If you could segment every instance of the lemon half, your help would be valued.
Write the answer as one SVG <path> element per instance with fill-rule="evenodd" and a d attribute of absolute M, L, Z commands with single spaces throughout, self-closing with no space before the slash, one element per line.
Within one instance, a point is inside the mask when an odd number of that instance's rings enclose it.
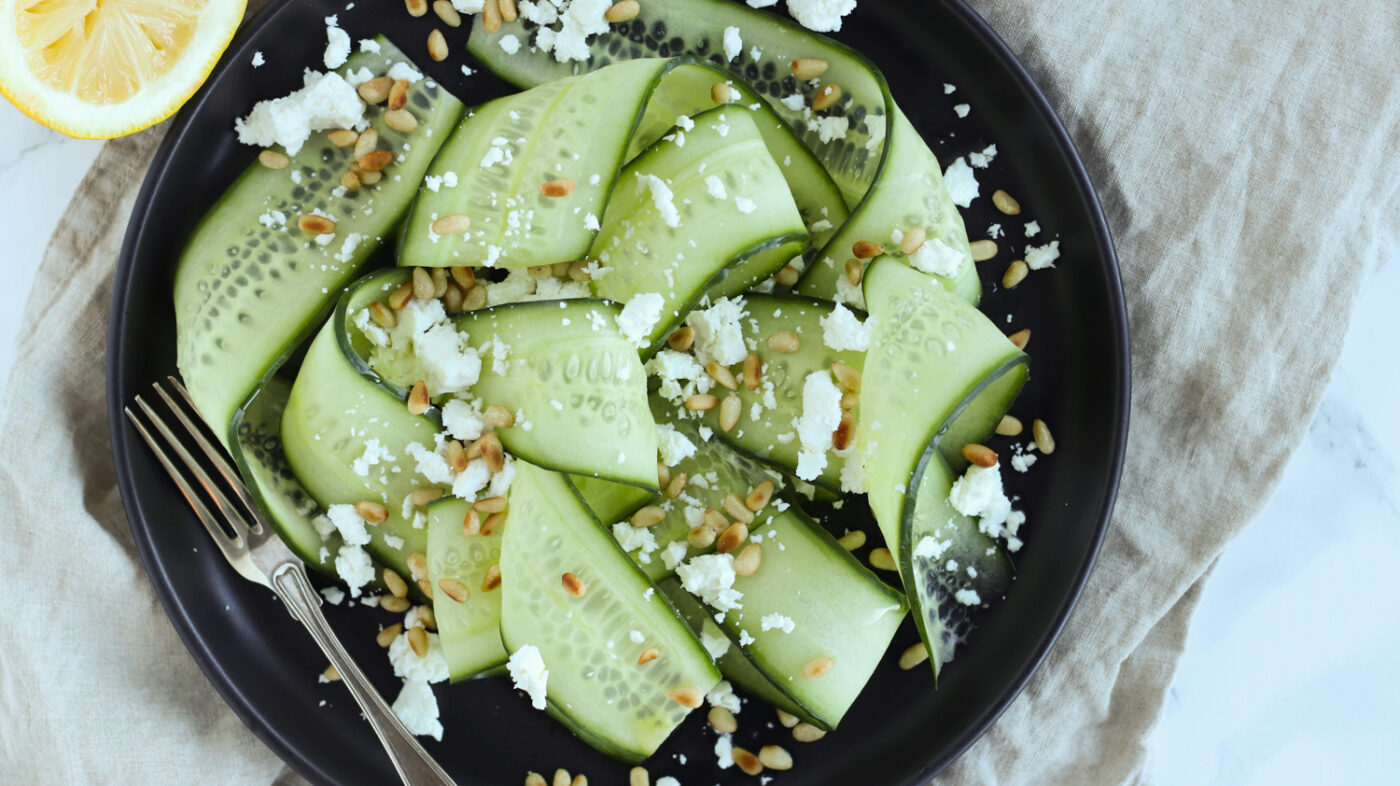
<path fill-rule="evenodd" d="M 0 0 L 0 92 L 25 114 L 48 127 L 78 138 L 108 138 L 136 132 L 169 117 L 200 87 L 228 45 L 243 16 L 246 0 Z"/>

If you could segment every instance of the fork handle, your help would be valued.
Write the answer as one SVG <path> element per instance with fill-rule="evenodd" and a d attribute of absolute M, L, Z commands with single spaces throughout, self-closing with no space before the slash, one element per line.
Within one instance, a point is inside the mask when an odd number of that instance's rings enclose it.
<path fill-rule="evenodd" d="M 273 589 L 287 607 L 291 615 L 306 627 L 347 686 L 384 747 L 404 783 L 410 786 L 433 785 L 453 786 L 454 782 L 406 729 L 346 651 L 320 611 L 321 597 L 312 586 L 302 565 L 298 562 L 287 562 L 278 567 L 272 577 Z"/>

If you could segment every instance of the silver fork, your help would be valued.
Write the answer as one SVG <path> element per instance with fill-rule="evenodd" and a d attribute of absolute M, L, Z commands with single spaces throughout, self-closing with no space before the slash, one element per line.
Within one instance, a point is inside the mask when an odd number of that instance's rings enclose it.
<path fill-rule="evenodd" d="M 176 392 L 179 402 L 157 381 L 152 387 L 180 424 L 175 430 L 138 394 L 134 402 L 151 428 L 128 406 L 125 414 L 159 459 L 231 565 L 244 578 L 270 588 L 284 603 L 292 617 L 304 625 L 344 681 L 384 747 L 404 783 L 414 785 L 455 783 L 406 729 L 345 650 L 320 611 L 321 597 L 310 583 L 303 562 L 289 550 L 265 519 L 226 457 L 192 421 L 186 410 L 198 412 L 187 392 L 175 377 L 167 377 L 170 388 Z M 190 452 L 188 441 L 196 445 L 240 504 L 236 506 Z M 209 510 L 196 487 L 214 504 L 228 529 Z M 174 451 L 180 463 L 172 460 L 166 448 Z"/>

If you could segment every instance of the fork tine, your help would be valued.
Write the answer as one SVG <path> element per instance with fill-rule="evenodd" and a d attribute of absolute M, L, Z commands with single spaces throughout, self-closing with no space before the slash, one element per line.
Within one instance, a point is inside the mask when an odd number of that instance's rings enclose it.
<path fill-rule="evenodd" d="M 227 486 L 233 490 L 246 511 L 245 521 L 253 532 L 262 532 L 262 518 L 260 510 L 253 500 L 247 488 L 229 462 L 223 451 L 208 440 L 202 429 L 187 416 L 183 408 L 179 407 L 158 381 L 153 386 L 225 481 Z M 198 413 L 198 409 L 179 380 L 169 375 L 166 380 L 192 412 Z"/>
<path fill-rule="evenodd" d="M 239 550 L 241 543 L 230 538 L 189 483 L 187 479 L 178 469 L 156 438 L 152 435 L 130 407 L 124 407 L 125 413 L 132 424 L 155 454 L 215 542 L 230 562 L 237 560 L 240 554 Z M 137 396 L 137 402 L 145 410 L 149 409 Z"/>
<path fill-rule="evenodd" d="M 149 421 L 185 464 L 187 470 L 193 473 L 207 494 L 212 500 L 236 535 L 235 541 L 241 546 L 249 533 L 249 526 L 240 513 L 234 509 L 232 504 L 224 493 L 214 482 L 155 411 L 138 395 L 135 402 Z"/>

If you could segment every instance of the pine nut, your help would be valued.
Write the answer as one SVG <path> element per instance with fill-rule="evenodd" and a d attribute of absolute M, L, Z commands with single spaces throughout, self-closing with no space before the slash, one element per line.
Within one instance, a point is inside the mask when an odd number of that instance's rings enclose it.
<path fill-rule="evenodd" d="M 800 277 L 800 272 L 797 267 L 791 264 L 787 264 L 776 273 L 774 277 L 777 284 L 783 286 L 792 286 L 796 284 Z"/>
<path fill-rule="evenodd" d="M 659 458 L 657 462 L 658 482 L 658 488 L 664 488 L 670 483 L 670 469 Z"/>
<path fill-rule="evenodd" d="M 995 467 L 998 462 L 998 457 L 996 453 L 986 446 L 975 443 L 970 443 L 963 446 L 961 452 L 964 458 L 972 464 L 984 468 Z"/>
<path fill-rule="evenodd" d="M 822 111 L 836 104 L 842 97 L 842 88 L 837 83 L 828 83 L 820 88 L 815 95 L 812 101 L 812 109 L 815 111 Z"/>
<path fill-rule="evenodd" d="M 666 517 L 666 513 L 661 507 L 652 505 L 644 507 L 637 511 L 631 518 L 631 524 L 634 528 L 643 529 L 653 526 L 660 522 Z"/>
<path fill-rule="evenodd" d="M 1044 454 L 1052 454 L 1055 449 L 1055 441 L 1048 426 L 1043 420 L 1037 418 L 1033 420 L 1032 427 L 1032 433 L 1037 449 Z"/>
<path fill-rule="evenodd" d="M 754 520 L 754 512 L 747 507 L 744 500 L 737 493 L 731 492 L 724 497 L 722 505 L 725 512 L 733 519 L 747 525 Z"/>
<path fill-rule="evenodd" d="M 753 489 L 744 500 L 744 504 L 747 509 L 755 513 L 759 512 L 769 504 L 775 489 L 775 484 L 770 480 L 764 480 Z"/>
<path fill-rule="evenodd" d="M 672 499 L 677 499 L 685 489 L 688 481 L 688 476 L 686 472 L 682 471 L 672 477 L 666 488 L 667 496 Z"/>
<path fill-rule="evenodd" d="M 800 81 L 806 81 L 820 77 L 828 69 L 829 63 L 823 59 L 813 58 L 797 58 L 790 63 L 790 68 L 794 78 Z"/>
<path fill-rule="evenodd" d="M 1001 212 L 1006 215 L 1019 215 L 1021 211 L 1021 206 L 1017 200 L 1004 190 L 998 189 L 992 194 L 992 201 L 995 207 Z"/>
<path fill-rule="evenodd" d="M 760 750 L 758 756 L 761 763 L 766 767 L 770 769 L 782 771 L 791 769 L 793 765 L 792 757 L 788 751 L 778 745 L 765 745 Z"/>
<path fill-rule="evenodd" d="M 735 764 L 745 773 L 752 776 L 760 774 L 764 767 L 760 760 L 754 754 L 743 748 L 735 746 L 732 750 L 732 757 Z"/>
<path fill-rule="evenodd" d="M 440 217 L 431 223 L 431 231 L 439 236 L 455 235 L 466 232 L 470 225 L 470 217 L 464 214 L 450 214 Z"/>
<path fill-rule="evenodd" d="M 483 15 L 482 24 L 486 33 L 493 34 L 499 31 L 501 26 L 501 14 L 500 7 L 497 0 L 485 0 L 482 13 Z"/>
<path fill-rule="evenodd" d="M 667 343 L 670 348 L 676 351 L 683 352 L 689 349 L 693 344 L 695 334 L 693 328 L 689 326 L 683 326 L 672 333 L 668 339 Z"/>
<path fill-rule="evenodd" d="M 346 172 L 340 179 L 340 185 L 348 191 L 353 191 L 357 189 L 361 186 L 361 181 L 358 175 L 354 172 Z"/>
<path fill-rule="evenodd" d="M 387 508 L 383 505 L 379 503 L 371 501 L 362 501 L 355 503 L 354 507 L 358 515 L 370 524 L 378 524 L 382 523 L 387 519 L 388 513 Z"/>
<path fill-rule="evenodd" d="M 852 249 L 853 255 L 858 259 L 869 259 L 878 256 L 884 252 L 883 246 L 872 241 L 862 240 L 853 244 Z"/>
<path fill-rule="evenodd" d="M 650 777 L 648 771 L 639 765 L 630 770 L 628 786 L 651 786 Z"/>
<path fill-rule="evenodd" d="M 502 496 L 491 496 L 477 500 L 473 505 L 474 509 L 480 512 L 489 514 L 494 513 L 498 513 L 506 510 L 507 504 L 506 498 Z"/>
<path fill-rule="evenodd" d="M 737 722 L 731 711 L 721 706 L 712 706 L 707 716 L 708 723 L 712 729 L 721 734 L 731 734 L 738 730 Z"/>
<path fill-rule="evenodd" d="M 442 298 L 444 309 L 448 314 L 457 314 L 463 311 L 462 305 L 465 297 L 462 289 L 453 282 L 448 287 Z"/>
<path fill-rule="evenodd" d="M 1014 346 L 1023 351 L 1024 351 L 1031 337 L 1031 331 L 1028 329 L 1023 329 L 1009 335 L 1008 338 Z"/>
<path fill-rule="evenodd" d="M 660 655 L 659 650 L 655 648 L 648 648 L 641 653 L 636 664 L 643 665 L 657 659 Z"/>
<path fill-rule="evenodd" d="M 372 320 L 381 327 L 387 329 L 391 329 L 395 327 L 397 323 L 397 319 L 393 311 L 380 301 L 372 301 L 368 307 L 369 312 Z"/>
<path fill-rule="evenodd" d="M 901 654 L 898 660 L 899 668 L 903 670 L 909 670 L 928 660 L 929 654 L 924 642 L 919 642 L 905 649 Z"/>
<path fill-rule="evenodd" d="M 690 396 L 686 399 L 685 404 L 686 408 L 695 411 L 706 411 L 715 407 L 719 402 L 716 396 L 708 394 L 698 394 Z"/>
<path fill-rule="evenodd" d="M 532 771 L 527 773 L 524 784 L 524 786 L 547 786 L 547 782 L 541 774 Z"/>
<path fill-rule="evenodd" d="M 802 675 L 804 679 L 811 680 L 816 679 L 826 674 L 834 667 L 835 663 L 834 659 L 829 656 L 821 656 L 804 664 L 802 671 Z"/>
<path fill-rule="evenodd" d="M 586 583 L 574 573 L 567 572 L 562 575 L 561 582 L 563 587 L 567 593 L 576 598 L 582 597 L 586 593 L 587 587 Z"/>
<path fill-rule="evenodd" d="M 778 719 L 781 725 L 786 728 L 794 728 L 801 720 L 796 716 L 779 709 L 775 708 Z"/>
<path fill-rule="evenodd" d="M 860 259 L 854 258 L 849 258 L 845 264 L 845 273 L 849 283 L 853 286 L 859 286 L 863 277 L 863 272 L 864 268 Z"/>
<path fill-rule="evenodd" d="M 393 153 L 388 150 L 376 150 L 357 159 L 357 162 L 362 169 L 368 172 L 377 172 L 388 166 L 393 161 Z"/>
<path fill-rule="evenodd" d="M 790 353 L 797 352 L 800 348 L 800 341 L 797 335 L 790 331 L 778 331 L 767 338 L 766 345 L 775 352 Z"/>
<path fill-rule="evenodd" d="M 706 371 L 717 383 L 730 390 L 737 390 L 738 384 L 733 374 L 728 367 L 722 365 L 717 361 L 712 361 L 705 366 Z"/>
<path fill-rule="evenodd" d="M 727 527 L 718 535 L 716 548 L 719 553 L 730 553 L 739 547 L 747 538 L 749 533 L 747 525 L 742 522 L 735 522 Z"/>
<path fill-rule="evenodd" d="M 800 742 L 814 742 L 821 739 L 826 735 L 825 731 L 811 724 L 803 722 L 794 727 L 792 733 L 794 739 Z"/>
<path fill-rule="evenodd" d="M 519 17 L 515 0 L 498 0 L 501 17 L 504 22 L 514 22 Z"/>
<path fill-rule="evenodd" d="M 481 534 L 482 521 L 479 512 L 474 509 L 470 509 L 464 517 L 462 530 L 465 537 L 474 537 Z"/>
<path fill-rule="evenodd" d="M 832 363 L 831 370 L 838 383 L 845 390 L 858 393 L 861 388 L 861 373 L 850 365 L 838 360 Z"/>
<path fill-rule="evenodd" d="M 509 410 L 502 406 L 493 404 L 486 407 L 483 412 L 483 420 L 497 428 L 508 428 L 513 426 L 515 422 L 515 415 Z"/>
<path fill-rule="evenodd" d="M 406 556 L 406 563 L 410 570 L 411 577 L 416 581 L 425 578 L 428 574 L 428 564 L 426 555 L 421 552 L 413 552 Z"/>
<path fill-rule="evenodd" d="M 1018 419 L 1009 415 L 1004 415 L 995 430 L 995 434 L 1006 436 L 1017 436 L 1021 434 L 1023 430 L 1023 423 Z"/>
<path fill-rule="evenodd" d="M 571 263 L 565 262 L 551 264 L 551 272 L 553 276 L 561 278 L 567 277 Z"/>
<path fill-rule="evenodd" d="M 428 300 L 433 298 L 435 289 L 431 275 L 425 268 L 419 267 L 415 267 L 412 271 L 412 278 L 415 297 L 424 300 Z"/>
<path fill-rule="evenodd" d="M 259 153 L 258 158 L 260 164 L 267 168 L 277 170 L 284 169 L 290 166 L 291 161 L 288 156 L 280 152 L 269 149 L 264 149 Z"/>
<path fill-rule="evenodd" d="M 552 180 L 545 183 L 540 186 L 540 193 L 547 197 L 562 197 L 567 196 L 573 193 L 575 189 L 575 182 L 570 178 L 565 177 Z"/>
<path fill-rule="evenodd" d="M 758 571 L 761 565 L 762 552 L 760 544 L 750 543 L 734 558 L 733 568 L 737 576 L 752 576 Z"/>
<path fill-rule="evenodd" d="M 855 417 L 850 411 L 843 411 L 837 427 L 833 433 L 832 442 L 833 448 L 838 451 L 844 451 L 852 445 L 855 439 L 856 421 Z"/>
<path fill-rule="evenodd" d="M 847 533 L 837 539 L 839 544 L 848 551 L 853 551 L 861 547 L 866 543 L 867 537 L 865 532 L 860 530 L 856 530 Z"/>
<path fill-rule="evenodd" d="M 355 143 L 353 152 L 356 160 L 376 150 L 378 145 L 379 137 L 377 130 L 370 128 L 360 134 Z"/>
<path fill-rule="evenodd" d="M 468 311 L 473 311 L 485 307 L 487 304 L 488 295 L 485 286 L 474 286 L 465 293 L 463 305 L 463 310 Z"/>
<path fill-rule="evenodd" d="M 359 133 L 353 130 L 347 129 L 335 129 L 328 132 L 327 137 L 330 142 L 337 147 L 345 148 L 355 145 L 359 137 Z"/>
<path fill-rule="evenodd" d="M 504 524 L 509 512 L 502 512 L 500 513 L 491 514 L 482 522 L 481 534 L 484 536 L 491 536 Z"/>
<path fill-rule="evenodd" d="M 321 676 L 328 682 L 333 682 L 341 680 L 341 676 L 336 668 L 332 664 L 323 671 Z"/>
<path fill-rule="evenodd" d="M 585 774 L 579 773 L 581 774 L 576 774 L 570 782 L 569 786 L 588 786 L 588 780 Z"/>
<path fill-rule="evenodd" d="M 998 249 L 996 242 L 988 239 L 975 240 L 969 244 L 970 251 L 974 262 L 979 262 L 991 259 L 997 255 Z"/>
<path fill-rule="evenodd" d="M 750 390 L 756 390 L 760 384 L 761 378 L 761 364 L 758 356 L 753 353 L 749 353 L 746 357 L 743 364 L 744 386 Z"/>
<path fill-rule="evenodd" d="M 397 79 L 393 83 L 390 89 L 388 97 L 387 106 L 389 110 L 396 110 L 401 109 L 406 105 L 407 101 L 408 93 L 411 87 L 410 83 L 406 80 L 402 79 Z"/>
<path fill-rule="evenodd" d="M 717 82 L 712 86 L 711 93 L 712 102 L 718 105 L 722 105 L 730 103 L 735 100 L 735 92 L 729 85 L 724 82 Z"/>
<path fill-rule="evenodd" d="M 399 598 L 391 596 L 380 598 L 380 609 L 393 613 L 402 613 L 407 611 L 410 607 L 411 603 L 407 598 Z"/>
<path fill-rule="evenodd" d="M 357 174 L 363 185 L 373 185 L 379 182 L 382 177 L 382 172 L 376 171 L 370 172 L 362 171 Z"/>
<path fill-rule="evenodd" d="M 1018 259 L 1011 262 L 1004 273 L 1002 279 L 1003 288 L 1010 289 L 1014 288 L 1025 279 L 1030 269 L 1024 261 Z"/>
<path fill-rule="evenodd" d="M 891 571 L 897 571 L 897 566 L 890 550 L 884 547 L 880 547 L 872 550 L 868 557 L 871 566 L 880 570 Z"/>
<path fill-rule="evenodd" d="M 464 266 L 455 266 L 449 268 L 449 273 L 454 281 L 464 292 L 471 289 L 476 283 L 475 275 L 472 268 Z"/>
<path fill-rule="evenodd" d="M 545 281 L 553 276 L 552 270 L 550 265 L 539 265 L 533 266 L 527 268 L 527 272 L 531 277 L 537 281 Z"/>
<path fill-rule="evenodd" d="M 703 515 L 703 522 L 705 526 L 711 529 L 716 533 L 726 530 L 729 526 L 730 522 L 721 514 L 712 508 L 706 508 Z"/>
<path fill-rule="evenodd" d="M 501 472 L 504 467 L 505 456 L 503 447 L 498 436 L 494 432 L 486 434 L 480 441 L 481 446 L 481 456 L 486 462 L 488 470 L 493 474 Z"/>
<path fill-rule="evenodd" d="M 417 415 L 423 415 L 429 408 L 431 403 L 424 380 L 418 380 L 414 384 L 408 395 L 407 404 L 408 411 L 412 414 Z"/>
<path fill-rule="evenodd" d="M 589 262 L 581 260 L 569 263 L 567 274 L 570 279 L 575 281 L 584 282 L 591 280 L 591 276 L 587 269 Z"/>
<path fill-rule="evenodd" d="M 640 14 L 640 4 L 635 0 L 622 0 L 608 8 L 604 15 L 605 20 L 613 24 L 630 21 Z"/>
<path fill-rule="evenodd" d="M 382 578 L 384 583 L 394 597 L 399 598 L 406 598 L 408 589 L 407 583 L 397 572 L 390 568 L 385 568 L 382 573 Z"/>
<path fill-rule="evenodd" d="M 379 104 L 387 100 L 394 81 L 391 77 L 381 76 L 365 82 L 358 86 L 357 91 L 361 98 L 371 105 Z"/>
<path fill-rule="evenodd" d="M 430 276 L 434 287 L 433 298 L 441 298 L 446 294 L 449 282 L 447 273 L 444 268 L 437 267 L 430 269 Z"/>
<path fill-rule="evenodd" d="M 454 473 L 459 473 L 465 470 L 469 462 L 465 454 L 465 449 L 460 441 L 454 439 L 447 442 L 447 462 Z M 459 290 L 454 288 L 449 290 L 449 296 L 456 292 L 460 298 Z"/>
<path fill-rule="evenodd" d="M 435 0 L 432 5 L 432 9 L 442 22 L 452 28 L 457 28 L 461 26 L 462 22 L 461 16 L 452 5 L 450 0 Z"/>
<path fill-rule="evenodd" d="M 719 424 L 722 430 L 727 433 L 733 430 L 738 424 L 742 410 L 742 403 L 736 394 L 730 394 L 725 397 L 720 407 Z"/>
<path fill-rule="evenodd" d="M 465 603 L 470 597 L 470 590 L 465 584 L 454 578 L 444 578 L 439 580 L 438 586 L 449 598 L 458 603 Z"/>
<path fill-rule="evenodd" d="M 376 637 L 376 643 L 382 648 L 388 648 L 397 637 L 402 633 L 403 627 L 402 623 L 395 623 L 379 631 Z"/>
<path fill-rule="evenodd" d="M 442 32 L 435 27 L 429 34 L 427 38 L 427 48 L 430 58 L 435 62 L 440 62 L 446 59 L 449 53 L 448 46 Z"/>
<path fill-rule="evenodd" d="M 688 686 L 673 689 L 667 693 L 670 699 L 688 708 L 693 709 L 698 708 L 703 702 L 703 696 L 699 690 L 693 687 Z"/>
<path fill-rule="evenodd" d="M 912 227 L 904 236 L 900 243 L 900 248 L 903 253 L 907 255 L 913 254 L 924 244 L 926 237 L 926 231 L 921 227 Z"/>
<path fill-rule="evenodd" d="M 334 220 L 322 216 L 311 214 L 299 216 L 298 223 L 298 227 L 301 231 L 309 234 L 318 235 L 330 234 L 335 232 L 337 224 Z"/>
<path fill-rule="evenodd" d="M 501 571 L 498 563 L 493 563 L 486 571 L 481 587 L 483 592 L 489 592 L 499 587 L 501 583 Z"/>
<path fill-rule="evenodd" d="M 560 768 L 555 771 L 550 786 L 570 786 L 570 774 L 566 769 Z"/>
<path fill-rule="evenodd" d="M 693 547 L 697 549 L 705 549 L 713 545 L 716 539 L 716 535 L 715 530 L 708 526 L 702 524 L 690 530 L 687 536 L 687 542 Z"/>
<path fill-rule="evenodd" d="M 406 9 L 411 16 L 416 17 L 420 17 L 426 14 L 427 10 L 427 5 L 426 0 L 405 0 Z"/>
<path fill-rule="evenodd" d="M 416 655 L 421 658 L 427 655 L 429 643 L 426 630 L 420 627 L 414 627 L 408 629 L 407 635 L 410 646 Z"/>
<path fill-rule="evenodd" d="M 385 123 L 391 129 L 404 133 L 411 132 L 418 126 L 417 117 L 405 108 L 385 111 L 383 118 Z"/>

